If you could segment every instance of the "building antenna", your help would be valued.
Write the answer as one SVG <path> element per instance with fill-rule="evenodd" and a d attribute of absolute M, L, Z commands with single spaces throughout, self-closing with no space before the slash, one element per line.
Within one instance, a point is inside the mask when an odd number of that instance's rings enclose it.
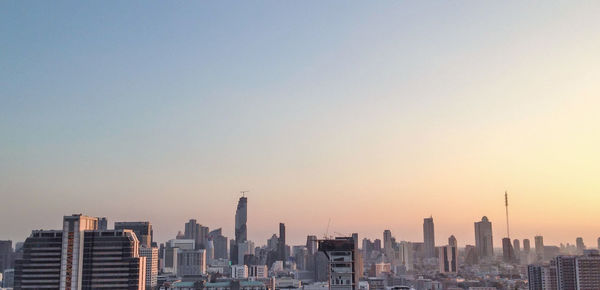
<path fill-rule="evenodd" d="M 507 232 L 507 236 L 510 240 L 509 222 L 508 205 L 508 198 L 507 191 L 505 191 L 505 200 L 506 218 Z"/>
<path fill-rule="evenodd" d="M 245 191 L 241 191 L 239 192 L 243 195 L 241 196 L 244 197 L 246 196 L 244 195 L 250 191 L 246 190 Z"/>

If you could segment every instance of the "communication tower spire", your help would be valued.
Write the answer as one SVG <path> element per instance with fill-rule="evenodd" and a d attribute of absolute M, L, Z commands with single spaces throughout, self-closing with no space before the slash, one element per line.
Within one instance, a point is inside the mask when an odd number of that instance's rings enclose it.
<path fill-rule="evenodd" d="M 508 205 L 508 198 L 507 191 L 505 191 L 505 201 L 506 217 L 507 233 L 507 237 L 510 238 L 509 222 Z"/>

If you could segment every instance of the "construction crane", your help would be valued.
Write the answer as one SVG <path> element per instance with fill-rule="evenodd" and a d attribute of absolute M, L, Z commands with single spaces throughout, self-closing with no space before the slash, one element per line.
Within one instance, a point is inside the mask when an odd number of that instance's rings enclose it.
<path fill-rule="evenodd" d="M 327 226 L 325 232 L 323 236 L 323 239 L 328 239 L 330 238 L 328 234 L 329 234 L 329 230 L 331 222 L 331 218 L 329 218 Z"/>

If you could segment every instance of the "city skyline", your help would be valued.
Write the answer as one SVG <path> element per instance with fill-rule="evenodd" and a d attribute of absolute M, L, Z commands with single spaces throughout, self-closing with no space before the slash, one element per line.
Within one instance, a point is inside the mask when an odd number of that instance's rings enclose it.
<path fill-rule="evenodd" d="M 30 3 L 0 2 L 0 100 L 0 239 L 23 241 L 35 228 L 60 229 L 60 216 L 76 213 L 108 217 L 110 225 L 115 221 L 151 221 L 158 241 L 175 236 L 190 218 L 212 229 L 222 227 L 224 236 L 234 238 L 234 213 L 240 190 L 248 190 L 248 240 L 263 243 L 285 223 L 288 244 L 302 244 L 308 234 L 322 236 L 331 220 L 330 233 L 359 233 L 361 237 L 380 238 L 386 228 L 399 240 L 421 241 L 423 218 L 434 216 L 436 245 L 445 245 L 448 237 L 453 234 L 461 245 L 474 244 L 473 223 L 486 216 L 493 222 L 494 245 L 498 248 L 505 233 L 504 190 L 511 194 L 510 217 L 511 239 L 544 237 L 544 244 L 575 243 L 576 236 L 593 246 L 600 233 L 598 205 L 600 201 L 600 133 L 600 86 L 600 38 L 598 34 L 600 3 L 463 3 L 334 2 L 330 3 L 190 3 L 186 5 L 119 3 L 118 9 L 98 3 Z"/>

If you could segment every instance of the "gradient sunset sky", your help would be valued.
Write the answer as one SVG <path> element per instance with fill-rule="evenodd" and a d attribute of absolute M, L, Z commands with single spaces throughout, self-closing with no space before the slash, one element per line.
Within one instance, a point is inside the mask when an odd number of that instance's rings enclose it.
<path fill-rule="evenodd" d="M 290 244 L 304 243 L 307 234 L 322 236 L 331 218 L 330 234 L 359 232 L 361 237 L 380 238 L 386 228 L 399 240 L 422 241 L 422 218 L 433 215 L 438 245 L 454 233 L 461 246 L 474 243 L 473 223 L 485 215 L 493 222 L 496 247 L 506 234 L 503 193 L 509 190 L 512 238 L 524 239 L 543 234 L 546 244 L 573 243 L 578 235 L 595 248 L 600 230 L 600 1 L 302 1 L 122 2 L 1 1 L 0 8 L 0 239 L 24 240 L 33 229 L 59 229 L 63 215 L 75 213 L 108 217 L 111 224 L 116 220 L 151 220 L 158 243 L 174 237 L 190 217 L 211 228 L 222 227 L 229 238 L 233 236 L 234 213 L 240 190 L 249 190 L 249 238 L 259 245 L 278 230 L 278 222 L 286 222 Z"/>

